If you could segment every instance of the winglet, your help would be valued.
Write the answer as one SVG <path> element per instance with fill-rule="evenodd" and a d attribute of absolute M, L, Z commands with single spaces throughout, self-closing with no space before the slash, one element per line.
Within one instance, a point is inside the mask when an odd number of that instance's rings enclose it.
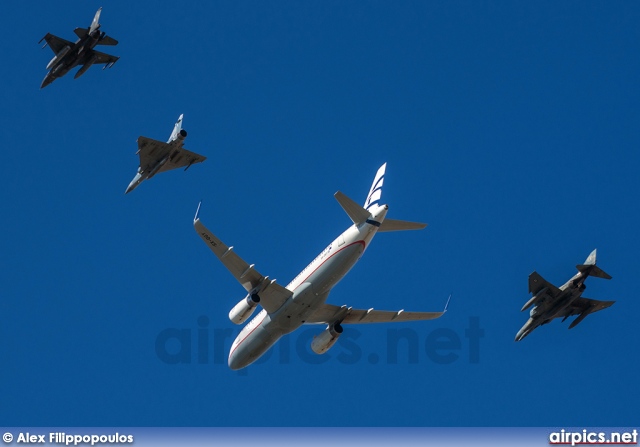
<path fill-rule="evenodd" d="M 194 218 L 194 223 L 199 220 L 199 214 L 202 202 L 202 200 L 201 200 L 198 205 Z"/>
<path fill-rule="evenodd" d="M 446 303 L 443 313 L 446 313 L 448 309 L 449 304 L 452 296 L 452 294 L 451 292 Z"/>

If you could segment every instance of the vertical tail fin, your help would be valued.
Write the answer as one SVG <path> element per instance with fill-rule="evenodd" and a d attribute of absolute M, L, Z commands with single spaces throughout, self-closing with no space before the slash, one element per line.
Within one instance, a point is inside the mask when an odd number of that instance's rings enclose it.
<path fill-rule="evenodd" d="M 102 8 L 101 6 L 97 11 L 94 17 L 90 27 L 89 31 L 90 35 L 92 33 L 100 27 L 99 20 Z"/>
<path fill-rule="evenodd" d="M 386 163 L 384 163 L 377 172 L 370 190 L 366 200 L 364 204 L 364 208 L 369 211 L 371 207 L 379 202 L 381 198 L 382 187 L 384 182 L 384 178 L 386 167 Z"/>
<path fill-rule="evenodd" d="M 168 141 L 168 143 L 169 143 L 176 140 L 177 139 L 184 139 L 187 135 L 186 131 L 182 129 L 183 114 L 181 114 L 178 119 L 174 126 L 174 128 Z"/>

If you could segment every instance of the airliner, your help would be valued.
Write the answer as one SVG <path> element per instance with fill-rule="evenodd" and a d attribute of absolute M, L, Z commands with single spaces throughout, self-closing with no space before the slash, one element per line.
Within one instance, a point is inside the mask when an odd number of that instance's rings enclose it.
<path fill-rule="evenodd" d="M 447 311 L 448 301 L 442 312 L 425 312 L 385 311 L 338 306 L 325 303 L 330 291 L 355 265 L 378 232 L 424 229 L 426 224 L 386 218 L 389 206 L 380 202 L 386 167 L 386 162 L 378 170 L 363 207 L 338 190 L 334 196 L 352 221 L 352 225 L 334 240 L 303 270 L 285 288 L 257 271 L 254 264 L 248 264 L 211 232 L 199 219 L 201 202 L 198 206 L 194 219 L 194 229 L 247 292 L 246 296 L 231 309 L 229 317 L 234 324 L 242 324 L 250 317 L 259 305 L 262 309 L 241 331 L 233 343 L 228 358 L 228 365 L 233 370 L 244 368 L 257 360 L 284 335 L 292 332 L 304 324 L 325 324 L 326 328 L 312 340 L 311 349 L 317 354 L 324 354 L 334 345 L 343 332 L 342 324 L 401 322 L 437 319 Z"/>

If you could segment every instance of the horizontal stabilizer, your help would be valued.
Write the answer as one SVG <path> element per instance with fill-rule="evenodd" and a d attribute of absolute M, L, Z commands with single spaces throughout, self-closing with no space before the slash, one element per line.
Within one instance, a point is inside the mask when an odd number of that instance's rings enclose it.
<path fill-rule="evenodd" d="M 333 195 L 353 222 L 354 224 L 358 225 L 364 222 L 371 216 L 369 212 L 361 206 L 341 192 L 339 190 Z"/>
<path fill-rule="evenodd" d="M 597 251 L 595 248 L 590 254 L 583 264 L 577 265 L 576 268 L 581 272 L 585 273 L 590 276 L 599 277 L 605 279 L 611 279 L 612 277 L 601 269 L 596 266 L 596 259 Z"/>
<path fill-rule="evenodd" d="M 88 33 L 88 29 L 86 28 L 75 28 L 74 31 L 75 34 L 81 39 L 85 37 Z"/>
<path fill-rule="evenodd" d="M 426 228 L 427 224 L 416 222 L 392 219 L 385 219 L 381 224 L 378 230 L 380 232 L 396 231 L 411 230 L 420 230 Z"/>
<path fill-rule="evenodd" d="M 588 275 L 605 279 L 612 279 L 612 277 L 608 274 L 598 267 L 594 265 L 576 265 L 577 269 L 581 272 L 586 272 Z"/>
<path fill-rule="evenodd" d="M 115 39 L 109 36 L 105 36 L 99 40 L 97 44 L 99 45 L 103 45 L 112 46 L 118 45 L 118 41 Z"/>

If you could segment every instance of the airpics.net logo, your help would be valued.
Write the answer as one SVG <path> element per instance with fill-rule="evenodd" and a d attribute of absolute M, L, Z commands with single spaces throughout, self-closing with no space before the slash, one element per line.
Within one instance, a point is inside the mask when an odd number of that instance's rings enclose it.
<path fill-rule="evenodd" d="M 638 434 L 636 429 L 625 432 L 604 432 L 588 431 L 586 428 L 581 431 L 571 431 L 563 429 L 558 432 L 552 432 L 549 436 L 549 445 L 569 445 L 573 446 L 580 445 L 638 445 Z"/>
<path fill-rule="evenodd" d="M 273 363 L 289 364 L 296 360 L 309 364 L 321 364 L 332 362 L 349 365 L 366 362 L 372 365 L 385 364 L 391 365 L 404 363 L 415 364 L 426 362 L 441 365 L 448 365 L 463 361 L 473 364 L 480 363 L 480 345 L 486 331 L 481 327 L 479 317 L 469 317 L 466 328 L 457 331 L 450 328 L 438 328 L 418 331 L 411 328 L 390 327 L 385 330 L 384 342 L 367 351 L 363 346 L 363 334 L 356 326 L 350 325 L 338 339 L 336 344 L 327 353 L 320 355 L 314 353 L 311 349 L 312 339 L 323 331 L 324 325 L 305 326 L 283 337 L 253 364 Z M 227 365 L 227 357 L 231 344 L 240 331 L 229 328 L 211 328 L 209 317 L 203 315 L 197 318 L 195 327 L 187 328 L 166 328 L 158 332 L 155 341 L 155 352 L 158 359 L 168 365 L 190 364 L 205 365 Z"/>

